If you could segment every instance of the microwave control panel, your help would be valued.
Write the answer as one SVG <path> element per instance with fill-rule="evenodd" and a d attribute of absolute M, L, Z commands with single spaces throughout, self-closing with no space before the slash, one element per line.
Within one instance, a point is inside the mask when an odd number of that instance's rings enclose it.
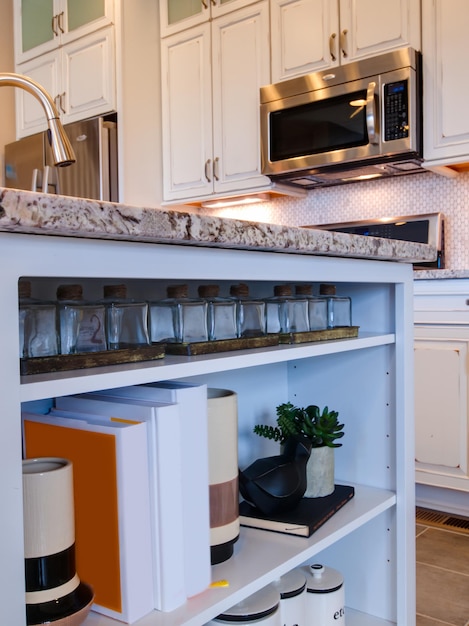
<path fill-rule="evenodd" d="M 384 119 L 385 141 L 390 141 L 398 139 L 407 138 L 409 134 L 408 103 L 408 88 L 407 79 L 392 83 L 388 83 L 384 85 Z"/>

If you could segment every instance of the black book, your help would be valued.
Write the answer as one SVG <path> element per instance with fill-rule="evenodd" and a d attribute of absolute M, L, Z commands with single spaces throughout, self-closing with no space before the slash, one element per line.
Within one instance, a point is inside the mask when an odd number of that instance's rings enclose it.
<path fill-rule="evenodd" d="M 354 496 L 355 491 L 353 486 L 343 485 L 336 485 L 333 493 L 327 496 L 312 498 L 302 498 L 298 505 L 292 510 L 270 515 L 265 515 L 255 507 L 244 501 L 239 504 L 240 525 L 301 536 L 309 537 L 329 519 Z"/>

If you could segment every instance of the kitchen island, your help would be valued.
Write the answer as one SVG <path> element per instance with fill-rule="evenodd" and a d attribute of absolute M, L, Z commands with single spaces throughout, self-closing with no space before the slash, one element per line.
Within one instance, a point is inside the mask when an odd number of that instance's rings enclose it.
<path fill-rule="evenodd" d="M 414 482 L 412 260 L 433 260 L 437 252 L 425 245 L 179 213 L 0 189 L 0 247 L 3 295 L 1 308 L 3 393 L 1 397 L 2 433 L 0 440 L 1 551 L 0 594 L 4 622 L 20 626 L 25 624 L 22 516 L 21 437 L 20 402 L 45 400 L 70 394 L 162 380 L 187 380 L 235 390 L 239 400 L 239 451 L 240 467 L 263 454 L 260 441 L 252 435 L 252 426 L 265 416 L 275 420 L 275 406 L 290 399 L 299 405 L 313 404 L 333 406 L 345 423 L 344 445 L 336 451 L 336 481 L 355 485 L 356 493 L 351 501 L 308 539 L 243 527 L 232 558 L 213 567 L 212 579 L 228 579 L 229 586 L 208 589 L 171 613 L 153 612 L 138 621 L 139 626 L 199 626 L 302 563 L 322 562 L 344 573 L 347 626 L 412 626 L 415 622 Z M 47 288 L 61 282 L 84 282 L 99 291 L 105 281 L 124 281 L 147 294 L 171 281 L 185 281 L 193 288 L 202 281 L 216 282 L 225 288 L 233 282 L 247 282 L 259 295 L 270 294 L 275 283 L 336 283 L 338 293 L 350 295 L 353 303 L 353 323 L 360 327 L 358 337 L 296 345 L 287 345 L 190 357 L 168 356 L 158 361 L 110 366 L 57 373 L 20 376 L 18 352 L 18 280 L 24 277 Z M 119 622 L 92 612 L 85 622 L 85 626 L 112 626 Z"/>

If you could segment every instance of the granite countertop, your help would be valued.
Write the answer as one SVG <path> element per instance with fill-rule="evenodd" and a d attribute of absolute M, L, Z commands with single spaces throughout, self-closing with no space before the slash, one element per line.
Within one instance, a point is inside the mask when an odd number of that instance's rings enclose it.
<path fill-rule="evenodd" d="M 238 220 L 163 209 L 149 208 L 4 188 L 0 188 L 0 231 L 7 232 L 146 242 L 153 243 L 178 244 L 331 256 L 411 262 L 436 260 L 436 249 L 430 246 L 423 244 L 304 228 Z"/>
<path fill-rule="evenodd" d="M 469 278 L 469 270 L 465 269 L 432 269 L 428 270 L 416 270 L 414 273 L 414 280 L 419 280 L 430 279 L 434 280 L 449 279 L 465 279 Z"/>

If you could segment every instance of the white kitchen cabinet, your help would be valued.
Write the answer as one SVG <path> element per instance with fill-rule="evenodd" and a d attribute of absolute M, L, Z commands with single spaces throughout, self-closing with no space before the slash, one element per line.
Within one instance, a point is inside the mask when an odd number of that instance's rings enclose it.
<path fill-rule="evenodd" d="M 162 37 L 174 34 L 181 31 L 203 23 L 258 1 L 259 0 L 160 0 L 160 28 Z"/>
<path fill-rule="evenodd" d="M 162 40 L 162 112 L 164 201 L 206 198 L 214 194 L 248 189 L 268 184 L 270 180 L 260 174 L 259 87 L 269 82 L 268 4 L 266 0 L 182 32 Z"/>
<path fill-rule="evenodd" d="M 469 280 L 434 280 L 430 281 L 416 281 L 415 292 L 415 357 L 416 479 L 418 484 L 469 491 L 469 316 Z"/>
<path fill-rule="evenodd" d="M 32 78 L 41 84 L 53 98 L 60 114 L 62 123 L 67 123 L 110 112 L 116 109 L 115 58 L 114 27 L 110 26 L 75 40 L 68 44 L 17 66 L 17 71 Z M 23 90 L 17 90 L 16 99 L 16 112 L 17 136 L 21 137 L 47 129 L 47 123 L 42 106 L 32 95 Z"/>
<path fill-rule="evenodd" d="M 280 253 L 62 237 L 1 233 L 2 301 L 0 324 L 2 331 L 3 386 L 8 392 L 1 395 L 2 433 L 0 440 L 0 495 L 2 503 L 1 532 L 0 596 L 4 623 L 25 626 L 24 608 L 20 402 L 167 379 L 195 380 L 237 391 L 239 403 L 239 445 L 241 466 L 263 454 L 272 443 L 253 436 L 252 427 L 267 415 L 274 422 L 276 404 L 289 399 L 300 405 L 313 402 L 334 407 L 346 425 L 342 448 L 336 449 L 336 480 L 356 486 L 356 496 L 308 539 L 242 527 L 231 560 L 213 567 L 213 580 L 227 579 L 230 586 L 208 589 L 172 613 L 153 612 L 137 622 L 139 626 L 202 626 L 216 615 L 302 563 L 321 562 L 341 570 L 345 580 L 347 626 L 415 626 L 415 616 L 412 349 L 412 268 L 408 264 Z M 245 281 L 259 294 L 271 293 L 273 282 L 322 281 L 336 282 L 338 291 L 352 296 L 354 323 L 360 326 L 358 338 L 191 357 L 166 357 L 160 361 L 24 377 L 19 376 L 17 308 L 18 279 L 22 276 L 41 281 L 43 287 L 64 279 L 86 281 L 99 292 L 104 280 L 124 280 L 142 293 L 154 292 L 155 282 L 187 280 L 193 290 L 200 281 L 217 281 L 225 290 L 231 282 Z M 84 626 L 118 626 L 114 620 L 91 612 Z M 256 268 L 256 281 L 252 281 L 252 267 Z"/>
<path fill-rule="evenodd" d="M 273 82 L 347 63 L 359 59 L 376 55 L 409 45 L 420 50 L 420 0 L 382 0 L 378 3 L 374 0 L 271 0 L 272 74 Z"/>
<path fill-rule="evenodd" d="M 469 162 L 469 122 L 465 104 L 469 95 L 469 84 L 464 78 L 464 66 L 467 61 L 469 46 L 467 35 L 469 24 L 469 4 L 463 0 L 422 0 L 422 49 L 424 96 L 423 102 L 424 130 L 424 151 L 425 165 L 429 167 L 452 166 L 457 169 L 457 165 Z"/>
<path fill-rule="evenodd" d="M 15 62 L 19 64 L 57 48 L 112 23 L 114 19 L 114 0 L 14 0 Z"/>

